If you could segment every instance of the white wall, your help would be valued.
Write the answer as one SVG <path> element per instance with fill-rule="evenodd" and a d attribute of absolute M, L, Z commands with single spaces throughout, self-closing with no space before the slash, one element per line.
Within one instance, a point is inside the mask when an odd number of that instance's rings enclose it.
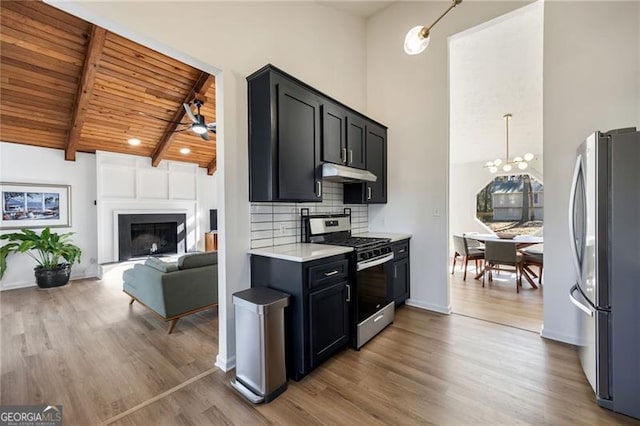
<path fill-rule="evenodd" d="M 543 336 L 576 344 L 578 310 L 569 303 L 568 291 L 575 281 L 570 251 L 568 224 L 568 207 L 570 187 L 577 147 L 591 132 L 635 125 L 640 128 L 640 114 L 638 102 L 640 95 L 638 48 L 639 40 L 640 2 L 545 2 L 544 62 L 544 93 L 545 213 L 545 279 Z"/>
<path fill-rule="evenodd" d="M 427 24 L 441 13 L 443 3 L 397 3 L 376 15 L 367 24 L 367 78 L 368 111 L 389 126 L 389 205 L 370 208 L 369 223 L 370 230 L 389 228 L 403 229 L 413 233 L 411 302 L 434 310 L 447 311 L 449 300 L 447 285 L 447 232 L 446 213 L 448 164 L 447 151 L 449 118 L 448 112 L 446 37 L 521 6 L 515 2 L 465 2 L 454 10 L 433 29 L 431 44 L 426 51 L 415 57 L 406 56 L 402 50 L 402 40 L 407 29 L 418 24 Z M 567 292 L 573 281 L 568 240 L 567 209 L 570 182 L 576 146 L 591 132 L 629 125 L 639 126 L 638 36 L 639 2 L 545 2 L 543 92 L 545 215 L 545 249 L 544 336 L 572 343 L 576 342 L 576 311 L 569 302 Z"/>
<path fill-rule="evenodd" d="M 235 347 L 231 293 L 250 287 L 249 261 L 250 225 L 248 194 L 247 110 L 246 76 L 267 63 L 271 63 L 357 110 L 363 110 L 365 103 L 365 41 L 364 20 L 313 2 L 204 2 L 192 3 L 198 18 L 197 23 L 182 2 L 150 2 L 95 2 L 55 3 L 56 7 L 72 10 L 75 14 L 139 42 L 164 51 L 180 52 L 222 71 L 217 74 L 217 115 L 220 125 L 218 129 L 218 202 L 220 229 L 219 236 L 220 262 L 219 279 L 227 285 L 220 292 L 220 325 L 218 365 L 225 370 L 234 365 Z"/>
<path fill-rule="evenodd" d="M 171 161 L 163 161 L 156 167 L 152 167 L 151 158 L 138 156 L 105 152 L 98 152 L 96 156 L 97 191 L 97 234 L 98 264 L 118 261 L 117 214 L 148 213 L 186 213 L 186 251 L 204 250 L 204 234 L 209 228 L 209 209 L 216 207 L 216 175 L 208 176 L 205 169 L 191 163 Z"/>
<path fill-rule="evenodd" d="M 179 162 L 162 162 L 158 168 L 151 168 L 149 157 L 107 153 L 91 154 L 79 153 L 75 162 L 64 160 L 64 151 L 4 142 L 0 144 L 0 182 L 52 183 L 71 185 L 72 219 L 72 228 L 55 228 L 56 233 L 75 232 L 73 240 L 83 251 L 81 263 L 73 266 L 71 279 L 75 279 L 95 276 L 99 274 L 98 264 L 117 260 L 113 255 L 113 209 L 144 211 L 155 210 L 182 210 L 188 213 L 188 250 L 204 250 L 204 233 L 209 227 L 209 209 L 216 206 L 216 174 L 208 176 L 205 169 L 192 164 Z M 5 275 L 0 284 L 1 290 L 35 285 L 33 273 L 34 261 L 26 255 L 12 255 Z M 122 190 L 131 192 L 131 197 L 122 197 Z M 166 192 L 166 200 L 161 198 L 162 192 Z M 15 232 L 9 229 L 0 233 Z M 98 182 L 103 182 L 99 190 Z M 104 167 L 107 162 L 111 167 Z"/>
<path fill-rule="evenodd" d="M 97 247 L 96 242 L 96 207 L 94 203 L 96 196 L 95 154 L 78 153 L 75 162 L 64 161 L 64 150 L 49 149 L 11 143 L 0 142 L 0 182 L 45 183 L 71 185 L 71 205 L 72 222 L 70 228 L 54 228 L 55 233 L 75 232 L 72 242 L 82 249 L 81 263 L 72 266 L 72 279 L 96 276 Z M 4 290 L 18 287 L 35 286 L 34 271 L 35 261 L 26 255 L 16 254 L 10 256 L 6 273 L 0 284 L 0 289 Z M 0 233 L 11 233 L 15 230 L 7 230 Z"/>
<path fill-rule="evenodd" d="M 429 48 L 419 56 L 407 56 L 402 47 L 406 31 L 416 25 L 430 25 L 446 8 L 445 2 L 398 2 L 372 17 L 367 23 L 367 112 L 389 126 L 388 141 L 388 205 L 369 207 L 369 231 L 384 230 L 413 233 L 411 252 L 411 304 L 442 312 L 450 312 L 449 292 L 447 284 L 448 252 L 447 244 L 448 240 L 447 224 L 449 99 L 448 82 L 447 37 L 519 7 L 523 3 L 509 2 L 464 2 L 453 10 L 433 29 Z"/>

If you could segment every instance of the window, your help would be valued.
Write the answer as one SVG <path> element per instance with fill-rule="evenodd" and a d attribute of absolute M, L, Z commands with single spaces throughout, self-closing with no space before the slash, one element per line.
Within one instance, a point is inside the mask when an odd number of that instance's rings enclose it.
<path fill-rule="evenodd" d="M 529 174 L 497 176 L 476 194 L 476 218 L 479 220 L 493 232 L 511 232 L 519 234 L 535 234 L 543 228 L 544 208 L 543 184 Z"/>

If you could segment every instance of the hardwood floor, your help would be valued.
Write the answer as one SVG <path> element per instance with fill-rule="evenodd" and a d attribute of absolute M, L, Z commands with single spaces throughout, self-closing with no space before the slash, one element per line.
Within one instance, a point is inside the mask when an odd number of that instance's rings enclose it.
<path fill-rule="evenodd" d="M 1 323 L 0 404 L 63 404 L 65 424 L 76 425 L 96 424 L 114 416 L 213 367 L 217 353 L 218 335 L 217 308 L 181 319 L 172 335 L 167 335 L 167 323 L 139 304 L 129 305 L 129 297 L 122 292 L 121 279 L 73 281 L 67 286 L 46 291 L 30 288 L 0 292 Z"/>
<path fill-rule="evenodd" d="M 349 424 L 353 425 L 412 424 L 490 424 L 513 425 L 536 424 L 638 424 L 634 420 L 598 407 L 595 403 L 593 393 L 581 371 L 576 353 L 572 347 L 542 339 L 533 333 L 457 315 L 446 316 L 403 306 L 398 310 L 395 322 L 358 352 L 348 348 L 327 361 L 300 382 L 290 381 L 288 390 L 269 404 L 253 406 L 235 393 L 227 382 L 233 376 L 217 371 L 123 418 L 115 419 L 114 425 L 239 424 Z"/>
<path fill-rule="evenodd" d="M 459 315 L 442 315 L 407 307 L 398 309 L 395 322 L 357 352 L 348 348 L 327 361 L 300 382 L 289 381 L 289 389 L 270 404 L 252 406 L 229 386 L 231 375 L 211 367 L 217 351 L 217 311 L 208 311 L 181 320 L 173 335 L 166 335 L 165 323 L 135 303 L 131 308 L 118 283 L 86 280 L 52 291 L 25 289 L 0 293 L 2 313 L 1 404 L 63 404 L 65 425 L 115 424 L 119 425 L 312 424 L 639 424 L 634 420 L 598 407 L 572 347 L 540 338 L 537 334 Z"/>
<path fill-rule="evenodd" d="M 457 265 L 453 275 L 449 275 L 452 309 L 454 313 L 523 329 L 539 333 L 543 320 L 543 297 L 544 285 L 540 286 L 537 281 L 538 289 L 533 289 L 523 277 L 521 292 L 516 293 L 514 272 L 501 271 L 499 275 L 494 273 L 493 282 L 489 283 L 488 278 L 483 289 L 482 284 L 482 279 L 475 280 L 475 266 L 470 261 L 466 281 L 463 281 L 463 271 Z M 537 268 L 533 268 L 536 273 Z"/>

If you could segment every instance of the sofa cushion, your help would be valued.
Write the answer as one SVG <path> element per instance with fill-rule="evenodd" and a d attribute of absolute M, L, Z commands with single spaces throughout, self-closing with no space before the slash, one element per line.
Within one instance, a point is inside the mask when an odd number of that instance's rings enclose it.
<path fill-rule="evenodd" d="M 145 265 L 165 273 L 169 272 L 173 272 L 178 270 L 178 265 L 174 262 L 166 262 L 154 257 L 150 257 L 145 260 Z"/>
<path fill-rule="evenodd" d="M 177 262 L 177 267 L 181 270 L 201 267 L 211 265 L 217 264 L 217 252 L 204 252 L 202 253 L 197 253 L 187 254 L 180 257 Z"/>

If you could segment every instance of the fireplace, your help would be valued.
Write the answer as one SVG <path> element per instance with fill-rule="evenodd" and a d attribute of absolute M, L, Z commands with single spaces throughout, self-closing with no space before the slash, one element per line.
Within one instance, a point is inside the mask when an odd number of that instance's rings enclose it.
<path fill-rule="evenodd" d="M 186 214 L 118 214 L 118 246 L 119 260 L 124 261 L 134 258 L 185 253 L 186 243 Z"/>

